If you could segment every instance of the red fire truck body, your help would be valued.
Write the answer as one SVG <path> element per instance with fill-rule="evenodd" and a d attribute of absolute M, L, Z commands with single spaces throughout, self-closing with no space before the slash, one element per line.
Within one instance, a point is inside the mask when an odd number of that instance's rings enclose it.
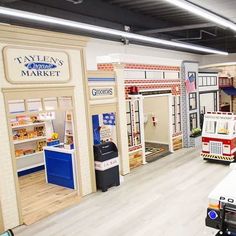
<path fill-rule="evenodd" d="M 204 160 L 217 160 L 222 161 L 233 162 L 235 158 L 236 150 L 236 115 L 232 113 L 228 112 L 209 112 L 205 114 L 204 119 L 202 134 L 202 150 L 201 155 Z"/>

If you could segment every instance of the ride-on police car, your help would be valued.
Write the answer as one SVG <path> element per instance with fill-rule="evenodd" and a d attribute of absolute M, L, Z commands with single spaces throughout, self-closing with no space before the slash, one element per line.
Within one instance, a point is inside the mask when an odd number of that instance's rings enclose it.
<path fill-rule="evenodd" d="M 236 179 L 236 164 L 234 163 L 229 167 L 232 169 L 228 175 L 222 180 L 208 196 L 209 201 L 209 205 L 207 209 L 207 214 L 205 222 L 207 226 L 220 230 L 216 235 L 227 235 L 236 236 L 236 183 L 235 185 Z"/>

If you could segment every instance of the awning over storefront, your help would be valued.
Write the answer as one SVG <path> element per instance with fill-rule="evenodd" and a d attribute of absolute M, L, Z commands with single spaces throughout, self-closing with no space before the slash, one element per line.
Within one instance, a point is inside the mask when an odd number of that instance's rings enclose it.
<path fill-rule="evenodd" d="M 232 96 L 236 96 L 236 88 L 234 87 L 225 87 L 227 88 L 222 88 L 223 91 L 228 95 Z"/>

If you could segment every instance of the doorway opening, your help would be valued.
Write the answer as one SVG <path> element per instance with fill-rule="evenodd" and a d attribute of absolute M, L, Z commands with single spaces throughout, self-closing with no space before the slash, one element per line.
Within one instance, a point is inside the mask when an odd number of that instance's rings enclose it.
<path fill-rule="evenodd" d="M 170 100 L 170 95 L 147 95 L 143 97 L 143 112 L 144 130 L 145 150 L 146 162 L 152 162 L 161 158 L 171 153 L 171 138 L 172 130 L 171 132 L 172 125 L 170 121 L 171 117 L 171 113 L 170 108 L 171 107 Z"/>
<path fill-rule="evenodd" d="M 67 89 L 60 91 L 31 91 L 6 92 L 5 97 L 13 162 L 13 165 L 15 169 L 16 183 L 18 195 L 18 200 L 22 217 L 21 221 L 25 224 L 29 225 L 35 222 L 69 206 L 76 204 L 80 201 L 80 194 L 78 180 L 78 159 L 76 153 L 77 134 L 74 122 L 74 105 L 73 90 Z"/>

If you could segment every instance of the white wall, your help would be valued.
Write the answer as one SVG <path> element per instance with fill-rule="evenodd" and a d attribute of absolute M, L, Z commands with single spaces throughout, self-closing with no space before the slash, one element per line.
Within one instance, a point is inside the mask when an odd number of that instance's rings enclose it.
<path fill-rule="evenodd" d="M 111 54 L 127 54 L 143 56 L 163 58 L 167 58 L 168 59 L 181 61 L 184 60 L 190 60 L 197 61 L 201 60 L 201 55 L 194 54 L 181 52 L 177 51 L 161 49 L 156 47 L 151 47 L 129 44 L 131 45 L 123 45 L 122 43 L 105 40 L 90 38 L 86 48 L 86 53 L 87 69 L 92 70 L 98 69 L 97 68 L 96 63 L 97 65 L 96 57 L 99 57 Z M 161 65 L 165 64 L 161 59 L 159 63 Z M 154 62 L 150 61 L 149 63 L 150 65 Z"/>
<path fill-rule="evenodd" d="M 10 228 L 14 227 L 19 224 L 17 204 L 15 187 L 14 176 L 12 165 L 12 161 L 8 133 L 7 120 L 5 116 L 4 98 L 2 93 L 0 93 L 0 115 L 1 119 L 0 128 L 0 166 L 0 194 L 2 207 L 2 211 L 4 223 L 5 228 Z M 3 65 L 1 55 L 0 58 L 0 71 L 3 71 Z M 0 73 L 1 79 L 4 76 Z M 1 90 L 1 83 L 0 88 Z"/>
<path fill-rule="evenodd" d="M 201 112 L 204 108 L 205 106 L 205 112 L 214 111 L 214 93 L 203 93 L 205 94 L 200 94 L 200 110 Z"/>
<path fill-rule="evenodd" d="M 199 65 L 200 67 L 205 66 L 209 66 L 207 65 L 214 66 L 216 64 L 220 64 L 225 63 L 232 62 L 236 63 L 236 53 L 231 53 L 233 54 L 230 54 L 226 56 L 222 55 L 218 55 L 214 54 L 212 55 L 208 55 L 202 56 L 199 62 Z"/>
<path fill-rule="evenodd" d="M 168 96 L 158 96 L 154 97 L 145 97 L 143 101 L 143 105 L 144 115 L 147 115 L 148 119 L 146 123 L 144 125 L 145 141 L 150 142 L 160 143 L 167 144 L 169 143 L 169 105 Z M 153 126 L 152 119 L 152 115 L 155 115 L 157 118 L 157 122 L 155 126 Z"/>
<path fill-rule="evenodd" d="M 64 142 L 65 130 L 66 129 L 65 126 L 65 117 L 66 115 L 64 111 L 56 111 L 56 113 L 55 120 L 53 120 L 53 124 L 54 132 L 58 133 L 59 135 L 60 142 L 62 143 Z"/>
<path fill-rule="evenodd" d="M 236 77 L 236 65 L 231 65 L 233 66 L 226 66 L 216 67 L 220 70 L 222 71 L 220 72 L 219 73 L 219 77 Z"/>

